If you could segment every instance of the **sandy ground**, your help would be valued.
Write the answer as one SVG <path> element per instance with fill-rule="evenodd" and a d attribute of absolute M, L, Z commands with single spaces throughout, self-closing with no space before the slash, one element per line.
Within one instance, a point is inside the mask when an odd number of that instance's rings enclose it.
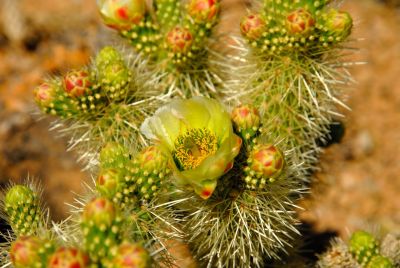
<path fill-rule="evenodd" d="M 302 220 L 311 223 L 317 232 L 334 231 L 345 237 L 349 231 L 359 228 L 380 226 L 383 230 L 400 230 L 400 37 L 400 11 L 373 0 L 360 1 L 350 0 L 342 7 L 354 15 L 357 25 L 353 38 L 364 38 L 356 44 L 360 50 L 353 56 L 353 61 L 366 61 L 367 65 L 351 67 L 351 71 L 357 83 L 350 87 L 348 103 L 353 111 L 344 111 L 346 132 L 342 142 L 326 149 L 321 160 L 321 171 L 317 173 L 311 190 L 312 195 L 301 203 L 305 210 L 300 213 Z M 2 0 L 18 3 L 19 15 L 10 16 L 12 9 L 6 10 L 4 4 L 0 9 L 2 21 L 0 27 L 0 182 L 5 185 L 9 180 L 18 182 L 29 176 L 36 178 L 44 185 L 46 201 L 51 208 L 54 219 L 59 220 L 67 216 L 66 202 L 72 202 L 74 194 L 82 191 L 82 182 L 89 181 L 90 177 L 80 171 L 80 166 L 75 163 L 76 155 L 65 152 L 66 140 L 57 138 L 55 132 L 48 132 L 48 120 L 37 121 L 38 116 L 32 116 L 32 89 L 47 75 L 58 74 L 87 63 L 99 44 L 107 43 L 104 29 L 100 27 L 94 1 L 54 1 Z M 243 2 L 225 1 L 230 21 L 235 20 L 235 15 L 245 12 Z M 226 21 L 226 27 L 236 26 Z M 10 25 L 16 25 L 14 30 Z"/>

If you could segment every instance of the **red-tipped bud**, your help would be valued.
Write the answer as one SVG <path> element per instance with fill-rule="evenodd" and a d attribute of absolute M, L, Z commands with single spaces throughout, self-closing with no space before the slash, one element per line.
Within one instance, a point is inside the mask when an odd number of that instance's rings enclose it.
<path fill-rule="evenodd" d="M 143 150 L 137 155 L 136 159 L 141 169 L 144 169 L 150 171 L 156 170 L 157 171 L 161 171 L 167 169 L 169 160 L 167 155 L 166 154 L 160 147 L 156 146 L 149 146 Z"/>
<path fill-rule="evenodd" d="M 138 244 L 124 243 L 118 247 L 116 254 L 113 260 L 113 267 L 118 268 L 144 268 L 149 267 L 150 260 L 150 256 L 148 252 L 141 246 Z"/>
<path fill-rule="evenodd" d="M 145 0 L 98 0 L 97 3 L 103 21 L 107 26 L 117 30 L 125 30 L 130 28 L 134 25 L 139 23 L 143 18 L 146 11 Z"/>
<path fill-rule="evenodd" d="M 333 35 L 342 39 L 343 39 L 350 35 L 353 24 L 352 18 L 349 13 L 336 10 L 333 9 L 328 12 L 327 17 L 326 23 L 325 25 L 328 30 L 329 33 Z"/>
<path fill-rule="evenodd" d="M 53 254 L 51 256 L 48 263 L 48 268 L 82 268 L 89 267 L 90 261 L 89 257 L 86 254 L 79 250 L 75 248 L 67 248 L 61 247 L 63 248 L 60 248 Z"/>
<path fill-rule="evenodd" d="M 260 145 L 255 147 L 251 153 L 249 159 L 250 165 L 250 169 L 259 175 L 269 178 L 275 178 L 282 172 L 284 165 L 284 157 L 282 153 L 273 145 L 268 144 L 266 145 Z"/>
<path fill-rule="evenodd" d="M 300 8 L 288 14 L 286 18 L 286 23 L 288 31 L 293 34 L 306 34 L 310 32 L 313 27 L 315 23 L 315 21 L 311 13 L 303 8 Z"/>
<path fill-rule="evenodd" d="M 166 42 L 168 47 L 172 52 L 177 53 L 184 53 L 188 51 L 192 45 L 193 37 L 189 29 L 178 26 L 177 26 L 171 30 L 167 35 Z"/>
<path fill-rule="evenodd" d="M 87 223 L 93 222 L 94 224 L 99 226 L 103 224 L 110 227 L 116 217 L 116 210 L 112 202 L 105 198 L 100 197 L 94 199 L 85 206 L 83 213 L 83 221 Z"/>
<path fill-rule="evenodd" d="M 260 117 L 257 109 L 251 105 L 242 105 L 233 109 L 231 116 L 235 126 L 238 132 L 242 134 L 243 138 L 248 139 L 255 135 L 260 125 Z"/>
<path fill-rule="evenodd" d="M 64 76 L 63 83 L 64 89 L 67 94 L 71 97 L 79 97 L 89 90 L 91 83 L 89 79 L 89 75 L 88 72 L 84 71 L 71 71 Z"/>
<path fill-rule="evenodd" d="M 47 106 L 54 100 L 55 94 L 55 90 L 54 86 L 49 83 L 43 83 L 34 89 L 34 97 L 37 104 L 43 106 Z"/>
<path fill-rule="evenodd" d="M 220 8 L 217 0 L 192 0 L 189 4 L 188 9 L 188 13 L 195 21 L 200 23 L 203 22 L 211 22 L 215 20 L 216 18 Z"/>
<path fill-rule="evenodd" d="M 31 236 L 25 237 L 20 237 L 12 243 L 10 250 L 10 255 L 11 261 L 15 268 L 35 267 L 35 264 L 40 264 L 41 259 L 40 258 L 38 250 L 42 245 L 42 241 L 37 237 Z"/>
<path fill-rule="evenodd" d="M 255 40 L 259 38 L 262 35 L 266 28 L 266 23 L 263 17 L 259 14 L 251 14 L 242 18 L 240 25 L 241 33 L 247 38 L 251 40 Z"/>
<path fill-rule="evenodd" d="M 96 187 L 99 192 L 103 195 L 109 198 L 112 198 L 118 190 L 119 176 L 118 172 L 116 170 L 112 169 L 108 169 L 104 170 L 101 170 L 101 171 L 97 179 Z"/>

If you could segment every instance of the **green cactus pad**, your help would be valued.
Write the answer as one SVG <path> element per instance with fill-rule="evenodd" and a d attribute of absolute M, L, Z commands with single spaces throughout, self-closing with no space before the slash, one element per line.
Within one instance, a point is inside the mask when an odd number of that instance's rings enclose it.
<path fill-rule="evenodd" d="M 22 185 L 15 185 L 8 190 L 5 195 L 4 204 L 5 210 L 9 219 L 9 222 L 14 232 L 19 236 L 23 236 L 35 234 L 36 230 L 42 225 L 43 217 L 38 196 L 32 189 L 26 186 Z"/>
<path fill-rule="evenodd" d="M 352 254 L 360 264 L 364 266 L 368 264 L 373 257 L 379 253 L 378 243 L 374 237 L 370 233 L 363 231 L 355 231 L 351 237 L 349 243 L 349 249 Z"/>
<path fill-rule="evenodd" d="M 54 246 L 52 241 L 44 239 L 34 236 L 21 236 L 14 241 L 11 245 L 10 252 L 10 257 L 11 261 L 15 268 L 24 268 L 28 267 L 45 268 L 47 267 L 46 264 L 50 254 L 54 251 Z"/>

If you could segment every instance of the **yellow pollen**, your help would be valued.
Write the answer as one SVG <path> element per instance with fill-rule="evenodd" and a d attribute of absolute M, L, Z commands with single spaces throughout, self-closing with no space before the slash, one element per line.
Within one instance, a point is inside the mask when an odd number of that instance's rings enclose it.
<path fill-rule="evenodd" d="M 179 168 L 183 170 L 187 170 L 196 168 L 201 164 L 203 160 L 209 156 L 214 155 L 218 148 L 216 136 L 207 129 L 205 128 L 188 129 L 184 134 L 179 135 L 175 142 L 175 149 L 173 154 Z"/>

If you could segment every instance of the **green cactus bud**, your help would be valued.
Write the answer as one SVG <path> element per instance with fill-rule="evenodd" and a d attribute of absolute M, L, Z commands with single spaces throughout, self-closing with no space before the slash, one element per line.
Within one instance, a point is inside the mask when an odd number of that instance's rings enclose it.
<path fill-rule="evenodd" d="M 110 249 L 117 245 L 120 240 L 121 219 L 116 208 L 112 202 L 107 199 L 102 197 L 98 197 L 89 202 L 84 209 L 82 217 L 82 228 L 84 236 L 83 244 L 85 249 L 89 254 L 93 261 L 97 261 L 110 255 Z"/>
<path fill-rule="evenodd" d="M 64 77 L 63 82 L 63 86 L 65 91 L 70 97 L 74 98 L 83 96 L 86 93 L 90 90 L 91 83 L 89 79 L 89 73 L 85 71 L 81 70 L 82 71 L 71 71 L 67 73 Z"/>
<path fill-rule="evenodd" d="M 47 268 L 82 268 L 89 267 L 90 263 L 90 260 L 88 255 L 76 248 L 69 248 L 61 247 L 53 254 L 50 257 Z"/>
<path fill-rule="evenodd" d="M 248 161 L 250 165 L 250 169 L 261 176 L 272 179 L 280 175 L 283 170 L 284 166 L 284 157 L 282 153 L 279 149 L 274 146 L 270 144 L 265 144 L 263 145 L 259 145 L 254 148 L 251 153 Z"/>
<path fill-rule="evenodd" d="M 17 268 L 22 267 L 33 267 L 36 263 L 40 263 L 41 260 L 37 250 L 40 247 L 41 243 L 40 239 L 36 237 L 28 236 L 27 237 L 23 236 L 14 241 L 11 246 L 10 251 L 10 256 L 12 264 Z"/>
<path fill-rule="evenodd" d="M 42 107 L 47 107 L 54 101 L 56 92 L 54 85 L 45 82 L 40 85 L 34 89 L 34 97 L 37 104 Z"/>
<path fill-rule="evenodd" d="M 144 0 L 98 0 L 97 3 L 99 11 L 105 25 L 119 31 L 129 29 L 133 25 L 137 24 L 143 19 L 146 12 L 146 6 Z"/>
<path fill-rule="evenodd" d="M 131 74 L 124 62 L 115 62 L 107 65 L 98 70 L 99 77 L 101 87 L 106 93 L 109 98 L 112 99 L 120 100 L 125 98 L 127 91 L 127 87 L 131 79 Z"/>
<path fill-rule="evenodd" d="M 96 187 L 99 192 L 104 196 L 108 198 L 112 199 L 118 191 L 120 187 L 119 186 L 119 174 L 117 170 L 113 169 L 107 169 L 105 170 L 101 170 L 99 175 L 96 181 Z"/>
<path fill-rule="evenodd" d="M 126 148 L 119 144 L 114 142 L 108 142 L 102 149 L 100 153 L 100 166 L 103 168 L 123 168 L 129 159 L 129 153 Z"/>
<path fill-rule="evenodd" d="M 310 12 L 302 8 L 300 8 L 294 11 L 293 11 L 287 15 L 286 20 L 286 24 L 288 32 L 292 34 L 299 34 L 303 35 L 307 34 L 312 30 L 315 23 L 315 19 L 313 17 Z"/>
<path fill-rule="evenodd" d="M 250 40 L 256 40 L 262 36 L 263 32 L 267 31 L 266 30 L 266 23 L 264 18 L 259 14 L 250 14 L 243 17 L 240 23 L 240 29 L 243 36 Z"/>
<path fill-rule="evenodd" d="M 167 153 L 159 146 L 151 146 L 144 149 L 138 154 L 135 157 L 133 161 L 133 166 L 131 170 L 132 175 L 131 177 L 135 186 L 139 198 L 145 200 L 149 200 L 157 194 L 161 187 L 162 182 L 167 176 L 171 174 L 171 160 Z"/>
<path fill-rule="evenodd" d="M 242 105 L 233 109 L 232 114 L 231 112 L 231 117 L 236 129 L 240 134 L 243 139 L 248 140 L 256 135 L 259 129 L 260 125 L 260 117 L 257 109 L 251 105 Z"/>
<path fill-rule="evenodd" d="M 351 32 L 353 24 L 352 18 L 350 14 L 346 12 L 339 11 L 334 9 L 331 9 L 327 14 L 324 26 L 325 26 L 329 35 L 335 37 L 335 41 L 339 41 L 343 40 L 349 36 Z"/>
<path fill-rule="evenodd" d="M 219 2 L 216 0 L 191 0 L 188 6 L 188 14 L 193 18 L 195 22 L 200 23 L 214 22 L 216 19 L 219 12 L 220 8 Z"/>
<path fill-rule="evenodd" d="M 191 32 L 186 28 L 179 26 L 177 26 L 168 32 L 166 39 L 167 48 L 173 52 L 174 53 L 185 53 L 189 51 L 191 47 L 193 41 L 193 37 Z"/>
<path fill-rule="evenodd" d="M 139 244 L 135 243 L 129 243 L 125 242 L 118 247 L 116 254 L 112 261 L 113 264 L 112 268 L 145 268 L 150 267 L 150 261 L 151 259 L 149 254 L 146 249 Z"/>
<path fill-rule="evenodd" d="M 95 198 L 85 206 L 83 213 L 83 221 L 88 223 L 92 223 L 96 225 L 101 226 L 99 225 L 111 226 L 116 216 L 116 210 L 112 202 L 105 198 Z"/>
<path fill-rule="evenodd" d="M 35 236 L 21 236 L 11 244 L 10 253 L 10 257 L 11 261 L 15 268 L 20 268 L 33 267 L 44 268 L 47 261 L 48 257 L 54 250 L 53 244 L 49 241 L 41 239 Z"/>
<path fill-rule="evenodd" d="M 117 62 L 123 62 L 123 58 L 121 54 L 114 47 L 110 46 L 106 46 L 100 50 L 96 56 L 95 61 L 96 67 L 97 69 L 101 69 L 110 64 Z"/>
<path fill-rule="evenodd" d="M 391 260 L 388 258 L 381 255 L 376 255 L 372 257 L 366 268 L 394 268 L 394 267 Z"/>
<path fill-rule="evenodd" d="M 354 232 L 350 239 L 349 243 L 349 247 L 350 251 L 352 254 L 360 264 L 364 266 L 368 264 L 372 258 L 374 256 L 378 254 L 379 253 L 378 244 L 376 240 L 370 233 L 363 231 L 358 231 Z"/>
<path fill-rule="evenodd" d="M 5 196 L 4 202 L 5 210 L 9 218 L 9 222 L 14 232 L 18 235 L 30 235 L 35 233 L 37 229 L 40 225 L 42 220 L 42 215 L 40 206 L 37 194 L 33 190 L 26 186 L 20 185 L 15 185 L 8 190 Z"/>

